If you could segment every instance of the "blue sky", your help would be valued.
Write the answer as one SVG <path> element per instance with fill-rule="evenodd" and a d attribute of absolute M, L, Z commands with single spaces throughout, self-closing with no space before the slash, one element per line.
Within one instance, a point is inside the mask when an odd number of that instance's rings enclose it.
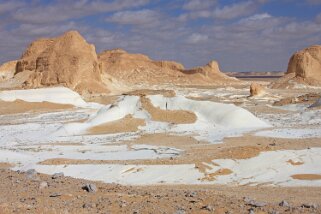
<path fill-rule="evenodd" d="M 88 42 L 95 44 L 97 52 L 114 48 L 123 48 L 129 52 L 146 54 L 157 60 L 173 60 L 181 62 L 187 67 L 202 65 L 214 59 L 219 62 L 223 71 L 277 71 L 286 69 L 289 58 L 293 52 L 314 44 L 321 44 L 321 0 L 178 0 L 115 0 L 97 1 L 81 0 L 77 1 L 69 0 L 47 0 L 19 1 L 15 0 L 5 1 L 0 1 L 0 62 L 17 59 L 30 42 L 38 38 L 57 36 L 68 30 L 77 30 L 85 37 Z"/>

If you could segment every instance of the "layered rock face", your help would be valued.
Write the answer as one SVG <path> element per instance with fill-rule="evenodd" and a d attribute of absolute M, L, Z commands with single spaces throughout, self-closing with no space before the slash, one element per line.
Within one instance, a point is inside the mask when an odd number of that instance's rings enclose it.
<path fill-rule="evenodd" d="M 76 31 L 70 31 L 57 38 L 49 39 L 44 39 L 38 40 L 32 43 L 23 54 L 21 60 L 18 61 L 16 68 L 15 75 L 27 71 L 31 71 L 31 75 L 29 77 L 24 83 L 24 87 L 31 88 L 47 86 L 60 85 L 68 87 L 81 93 L 89 92 L 90 93 L 103 93 L 107 91 L 101 80 L 101 69 L 97 57 L 94 46 L 87 43 L 83 37 Z"/>
<path fill-rule="evenodd" d="M 194 68 L 189 70 L 185 70 L 184 66 L 179 63 L 171 61 L 155 61 L 149 58 L 148 56 L 140 54 L 132 54 L 120 49 L 103 51 L 98 57 L 102 64 L 102 68 L 103 72 L 108 73 L 118 80 L 133 84 L 165 84 L 169 83 L 178 84 L 206 84 L 232 82 L 236 80 L 227 76 L 220 72 L 217 62 L 213 61 L 206 66 Z"/>
<path fill-rule="evenodd" d="M 321 84 L 321 45 L 315 45 L 297 52 L 290 58 L 287 71 L 284 77 L 283 77 L 272 86 L 276 88 L 280 88 L 291 87 L 293 83 L 297 83 L 309 85 L 320 86 Z"/>

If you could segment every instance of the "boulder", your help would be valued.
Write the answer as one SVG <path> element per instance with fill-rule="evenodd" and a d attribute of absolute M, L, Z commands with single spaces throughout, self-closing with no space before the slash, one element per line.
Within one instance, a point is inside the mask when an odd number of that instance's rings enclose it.
<path fill-rule="evenodd" d="M 265 90 L 263 86 L 257 83 L 252 83 L 250 86 L 250 96 L 261 96 L 265 94 Z"/>

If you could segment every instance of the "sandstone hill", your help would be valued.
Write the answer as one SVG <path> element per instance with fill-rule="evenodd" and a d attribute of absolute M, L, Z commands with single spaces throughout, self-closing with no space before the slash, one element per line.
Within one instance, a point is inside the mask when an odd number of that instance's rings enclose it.
<path fill-rule="evenodd" d="M 51 39 L 40 39 L 32 43 L 23 54 L 20 60 L 18 60 L 15 72 L 15 75 L 25 72 L 29 72 L 28 78 L 24 82 L 23 86 L 29 88 L 44 87 L 58 85 L 63 85 L 81 93 L 87 92 L 92 93 L 103 93 L 107 91 L 101 79 L 101 71 L 94 46 L 87 43 L 83 37 L 76 31 L 70 31 L 58 37 Z"/>
<path fill-rule="evenodd" d="M 195 69 L 186 70 L 182 64 L 171 61 L 154 61 L 147 56 L 142 54 L 133 54 L 121 49 L 116 49 L 112 50 L 108 50 L 103 52 L 98 55 L 98 59 L 102 64 L 102 71 L 109 74 L 119 80 L 129 84 L 167 84 L 167 83 L 188 85 L 205 84 L 215 84 L 235 82 L 237 80 L 227 76 L 220 72 L 217 62 L 213 61 L 206 66 L 194 68 Z"/>
<path fill-rule="evenodd" d="M 290 58 L 287 71 L 283 77 L 276 82 L 272 84 L 272 87 L 277 88 L 289 88 L 294 87 L 296 83 L 315 86 L 321 86 L 321 45 L 314 45 L 302 50 L 297 52 Z"/>

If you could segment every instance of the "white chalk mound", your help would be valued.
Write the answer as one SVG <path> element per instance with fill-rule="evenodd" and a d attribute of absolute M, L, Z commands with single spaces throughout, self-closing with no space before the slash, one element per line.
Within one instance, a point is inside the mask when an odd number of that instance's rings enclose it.
<path fill-rule="evenodd" d="M 75 135 L 80 134 L 86 132 L 86 130 L 99 125 L 110 122 L 118 120 L 123 118 L 127 115 L 131 115 L 135 118 L 149 119 L 147 112 L 143 111 L 141 108 L 140 98 L 137 96 L 124 96 L 119 99 L 115 104 L 105 106 L 101 108 L 89 118 L 86 122 L 82 123 L 73 123 L 67 124 L 60 128 L 55 134 L 59 136 L 68 135 Z"/>
<path fill-rule="evenodd" d="M 217 126 L 222 126 L 232 128 L 256 128 L 269 127 L 270 125 L 263 121 L 258 118 L 248 111 L 240 107 L 230 104 L 217 103 L 209 101 L 199 101 L 188 99 L 182 96 L 172 97 L 173 98 L 164 97 L 161 95 L 155 95 L 151 96 L 148 96 L 154 106 L 165 110 L 167 105 L 167 110 L 185 110 L 194 112 L 200 122 L 205 122 Z"/>
<path fill-rule="evenodd" d="M 178 96 L 170 98 L 165 97 L 161 95 L 153 95 L 147 96 L 155 107 L 158 107 L 164 110 L 185 110 L 194 113 L 197 117 L 196 123 L 186 124 L 171 124 L 164 122 L 154 121 L 148 111 L 143 108 L 139 96 L 126 96 L 120 97 L 118 101 L 114 104 L 105 106 L 90 116 L 88 120 L 82 123 L 72 123 L 62 126 L 55 134 L 59 136 L 84 134 L 91 128 L 102 124 L 122 119 L 128 115 L 130 115 L 134 118 L 144 119 L 146 125 L 138 127 L 142 133 L 169 132 L 180 134 L 194 134 L 199 135 L 197 139 L 204 140 L 215 143 L 219 142 L 227 135 L 232 136 L 239 135 L 249 130 L 271 127 L 270 125 L 256 117 L 248 111 L 232 104 L 225 104 L 206 101 L 197 101 L 188 99 L 182 96 Z"/>
<path fill-rule="evenodd" d="M 67 88 L 63 87 L 55 87 L 51 88 L 41 88 L 37 89 L 19 90 L 14 90 L 4 91 L 0 92 L 0 100 L 11 102 L 15 101 L 16 100 L 22 100 L 28 102 L 48 102 L 60 104 L 68 104 L 73 105 L 79 107 L 87 107 L 88 105 L 81 97 L 79 94 Z"/>

